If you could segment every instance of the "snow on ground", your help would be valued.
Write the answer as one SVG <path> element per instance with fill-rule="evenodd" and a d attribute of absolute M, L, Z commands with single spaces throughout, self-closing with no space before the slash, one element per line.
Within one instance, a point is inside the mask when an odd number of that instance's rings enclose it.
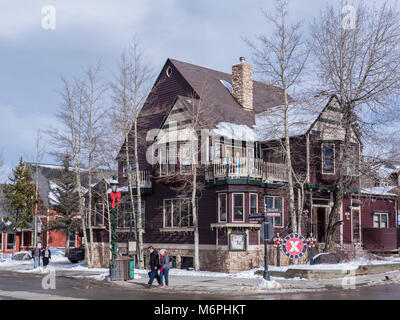
<path fill-rule="evenodd" d="M 280 289 L 282 287 L 279 283 L 274 280 L 270 281 L 268 281 L 264 279 L 261 279 L 256 283 L 255 288 L 259 288 L 274 289 Z"/>
<path fill-rule="evenodd" d="M 64 256 L 64 252 L 56 248 L 51 248 L 52 255 L 49 266 L 57 269 L 55 270 L 76 272 L 76 276 L 102 280 L 108 277 L 109 273 L 109 268 L 89 268 L 82 262 L 76 263 L 72 263 Z M 289 269 L 326 270 L 341 270 L 345 269 L 349 270 L 356 269 L 361 265 L 374 265 L 392 263 L 400 263 L 400 258 L 391 257 L 372 260 L 361 258 L 348 262 L 336 264 L 321 264 L 317 265 L 303 264 L 278 267 L 276 266 L 269 266 L 269 271 L 277 271 L 284 272 Z M 171 276 L 194 277 L 234 278 L 239 279 L 263 279 L 261 274 L 255 274 L 256 271 L 262 271 L 264 268 L 257 268 L 236 273 L 211 272 L 205 271 L 184 270 L 180 269 L 171 269 L 169 273 Z M 35 273 L 39 274 L 49 272 L 41 267 L 33 270 L 33 260 L 21 261 L 11 260 L 11 254 L 4 254 L 3 257 L 4 260 L 0 262 L 0 267 L 11 268 L 15 268 L 17 272 Z M 146 278 L 149 270 L 139 269 L 134 269 L 135 279 L 140 279 L 143 274 Z M 24 266 L 25 269 L 18 268 L 20 266 Z M 31 269 L 26 269 L 30 265 Z M 280 277 L 273 277 L 277 279 Z"/>

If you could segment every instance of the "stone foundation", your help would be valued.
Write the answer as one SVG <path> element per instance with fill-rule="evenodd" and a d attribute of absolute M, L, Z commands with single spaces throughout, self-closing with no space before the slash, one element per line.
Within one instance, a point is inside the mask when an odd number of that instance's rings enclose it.
<path fill-rule="evenodd" d="M 216 250 L 200 250 L 200 269 L 203 271 L 210 271 L 232 273 L 248 270 L 256 268 L 264 267 L 264 246 L 260 246 L 256 249 L 245 251 L 230 251 L 222 249 Z M 167 252 L 169 256 L 176 256 L 176 266 L 178 269 L 182 269 L 182 257 L 194 257 L 194 250 L 186 249 L 168 249 Z M 272 245 L 268 245 L 268 253 L 269 265 L 276 265 L 276 248 Z M 294 264 L 294 261 L 290 260 L 281 250 L 280 262 L 281 266 L 285 266 Z M 307 253 L 304 257 L 298 260 L 296 264 L 304 264 L 309 262 L 309 254 Z M 149 254 L 146 250 L 145 253 L 145 258 L 146 268 L 148 268 Z M 162 248 L 155 248 L 157 251 Z M 316 255 L 319 252 L 315 252 Z"/>
<path fill-rule="evenodd" d="M 93 243 L 94 255 L 94 262 L 93 267 L 96 268 L 108 268 L 110 264 L 110 251 L 108 242 L 106 243 Z M 87 265 L 87 261 L 85 257 L 85 262 Z"/>

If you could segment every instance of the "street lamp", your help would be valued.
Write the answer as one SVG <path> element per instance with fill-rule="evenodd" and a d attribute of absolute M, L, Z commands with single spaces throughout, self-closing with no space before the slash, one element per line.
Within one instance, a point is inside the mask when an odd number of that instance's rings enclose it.
<path fill-rule="evenodd" d="M 116 279 L 116 258 L 118 250 L 118 243 L 117 245 L 118 238 L 116 230 L 117 226 L 117 218 L 119 203 L 120 198 L 121 200 L 121 192 L 118 191 L 118 183 L 117 179 L 114 175 L 110 182 L 111 187 L 112 191 L 110 195 L 112 202 L 112 208 L 110 212 L 111 232 L 111 250 L 110 273 L 110 280 L 115 281 Z"/>

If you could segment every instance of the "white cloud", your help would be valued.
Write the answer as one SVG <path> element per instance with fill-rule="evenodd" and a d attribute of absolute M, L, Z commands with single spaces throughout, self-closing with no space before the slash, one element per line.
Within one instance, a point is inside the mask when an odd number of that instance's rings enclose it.
<path fill-rule="evenodd" d="M 35 154 L 35 148 L 36 130 L 40 129 L 43 131 L 47 129 L 52 125 L 55 126 L 57 122 L 56 118 L 50 114 L 36 114 L 26 112 L 26 108 L 19 108 L 14 106 L 2 104 L 0 102 L 0 114 L 2 115 L 0 118 L 0 151 L 1 149 L 4 156 L 3 177 L 6 171 L 8 176 L 11 167 L 16 165 L 20 156 L 32 155 Z M 24 159 L 28 161 L 33 159 Z M 47 152 L 49 149 L 47 146 Z"/>

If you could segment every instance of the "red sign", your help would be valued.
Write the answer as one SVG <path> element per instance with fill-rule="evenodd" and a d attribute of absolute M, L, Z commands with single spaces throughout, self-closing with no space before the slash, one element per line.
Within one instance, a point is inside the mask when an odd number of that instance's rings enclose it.
<path fill-rule="evenodd" d="M 303 236 L 296 234 L 290 234 L 284 238 L 282 247 L 283 251 L 289 258 L 294 259 L 298 259 L 302 257 L 306 252 L 307 248 L 307 244 L 306 240 Z"/>

